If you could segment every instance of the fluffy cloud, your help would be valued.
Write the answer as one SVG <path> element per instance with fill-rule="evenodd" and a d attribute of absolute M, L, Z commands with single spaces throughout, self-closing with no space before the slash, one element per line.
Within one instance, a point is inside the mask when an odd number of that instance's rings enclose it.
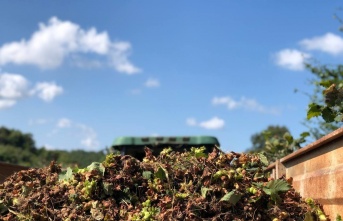
<path fill-rule="evenodd" d="M 26 96 L 28 85 L 28 81 L 22 76 L 17 74 L 13 74 L 3 73 L 5 74 L 0 74 L 0 98 L 9 99 L 17 99 L 22 98 Z"/>
<path fill-rule="evenodd" d="M 22 76 L 17 74 L 13 74 L 3 73 L 5 74 L 0 74 L 0 110 L 3 109 L 9 108 L 13 106 L 18 102 L 16 101 L 23 98 L 28 95 L 27 94 L 27 89 L 29 84 L 27 80 Z"/>
<path fill-rule="evenodd" d="M 36 87 L 32 89 L 29 88 L 30 84 L 28 80 L 23 76 L 18 74 L 0 73 L 0 110 L 14 106 L 21 99 L 36 95 L 45 101 L 52 101 L 55 97 L 59 95 L 63 92 L 63 87 L 59 86 L 54 83 L 43 82 L 37 83 Z"/>
<path fill-rule="evenodd" d="M 78 25 L 69 21 L 62 21 L 55 17 L 52 17 L 47 24 L 41 23 L 39 25 L 39 29 L 27 40 L 24 39 L 20 41 L 7 43 L 0 47 L 0 65 L 4 65 L 10 63 L 21 65 L 26 64 L 34 65 L 44 69 L 55 68 L 61 65 L 66 57 L 75 53 L 80 54 L 94 53 L 98 55 L 107 57 L 109 63 L 116 71 L 128 74 L 138 73 L 140 69 L 134 66 L 128 59 L 131 49 L 131 45 L 129 42 L 121 41 L 112 42 L 109 38 L 107 32 L 103 32 L 99 33 L 95 28 L 90 28 L 88 31 L 83 29 Z"/>
<path fill-rule="evenodd" d="M 50 132 L 50 136 L 54 136 L 58 134 L 64 134 L 64 136 L 70 136 L 70 134 L 73 134 L 71 138 L 69 139 L 79 139 L 79 141 L 78 141 L 81 146 L 90 150 L 93 150 L 99 147 L 99 142 L 97 136 L 97 134 L 94 129 L 84 124 L 75 122 L 69 119 L 64 117 L 59 119 L 56 124 L 55 130 L 51 133 Z M 66 134 L 65 135 L 63 131 L 73 131 L 72 133 Z"/>
<path fill-rule="evenodd" d="M 276 64 L 284 68 L 296 71 L 300 71 L 304 69 L 304 62 L 311 57 L 309 54 L 293 49 L 284 49 L 275 54 L 275 56 L 274 56 Z"/>
<path fill-rule="evenodd" d="M 258 103 L 256 100 L 247 98 L 246 97 L 242 97 L 238 100 L 236 100 L 230 97 L 231 96 L 227 96 L 225 97 L 214 97 L 212 100 L 212 104 L 215 105 L 224 105 L 230 110 L 239 109 L 243 109 L 251 111 L 254 111 L 264 113 L 277 115 L 281 112 L 276 108 L 266 107 Z"/>
<path fill-rule="evenodd" d="M 85 137 L 81 140 L 81 145 L 82 145 L 87 148 L 90 149 L 98 148 L 99 146 L 99 142 L 97 138 L 97 134 L 94 130 L 94 129 L 90 127 L 83 124 L 78 124 L 75 126 L 82 130 L 81 131 L 83 135 L 81 136 Z"/>
<path fill-rule="evenodd" d="M 17 101 L 13 100 L 0 99 L 0 110 L 9 108 L 15 105 L 17 103 L 15 102 Z"/>
<path fill-rule="evenodd" d="M 300 45 L 304 47 L 305 49 L 310 50 L 317 50 L 325 52 L 331 54 L 336 55 L 342 53 L 343 53 L 343 39 L 339 36 L 332 33 L 328 33 L 322 36 L 316 37 L 314 37 L 309 39 L 305 39 L 300 42 Z"/>
<path fill-rule="evenodd" d="M 196 126 L 201 127 L 205 129 L 207 129 L 214 130 L 223 128 L 225 126 L 225 122 L 224 120 L 217 117 L 214 117 L 206 121 L 199 122 L 199 123 L 193 118 L 189 118 L 186 120 L 186 124 L 189 126 Z"/>
<path fill-rule="evenodd" d="M 160 81 L 159 83 L 158 79 L 150 78 L 145 82 L 145 86 L 149 88 L 158 87 L 160 86 Z"/>
<path fill-rule="evenodd" d="M 210 119 L 211 120 L 200 122 L 199 125 L 201 127 L 207 129 L 219 129 L 223 128 L 225 124 L 224 120 L 217 117 L 214 117 Z"/>
<path fill-rule="evenodd" d="M 51 102 L 55 97 L 62 94 L 63 93 L 63 89 L 62 87 L 57 85 L 53 82 L 40 82 L 42 83 L 37 83 L 35 87 L 32 91 L 32 92 L 30 93 L 35 94 L 43 100 L 47 102 Z"/>

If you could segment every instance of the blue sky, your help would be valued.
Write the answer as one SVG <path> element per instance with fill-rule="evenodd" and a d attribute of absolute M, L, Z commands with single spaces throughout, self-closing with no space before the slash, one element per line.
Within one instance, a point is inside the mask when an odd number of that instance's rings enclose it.
<path fill-rule="evenodd" d="M 337 64 L 342 62 L 343 48 L 343 39 L 339 29 L 340 23 L 333 18 L 334 14 L 342 15 L 340 1 L 286 1 L 282 3 L 274 1 L 104 1 L 100 3 L 92 1 L 0 1 L 0 125 L 32 133 L 39 147 L 44 146 L 51 149 L 71 149 L 100 150 L 110 145 L 117 136 L 149 136 L 210 135 L 218 137 L 223 150 L 240 152 L 249 148 L 251 135 L 261 131 L 269 125 L 286 125 L 295 137 L 307 129 L 302 125 L 309 100 L 303 93 L 294 93 L 294 89 L 310 93 L 312 89 L 308 82 L 312 75 L 303 66 L 303 62 L 315 60 L 325 64 Z"/>

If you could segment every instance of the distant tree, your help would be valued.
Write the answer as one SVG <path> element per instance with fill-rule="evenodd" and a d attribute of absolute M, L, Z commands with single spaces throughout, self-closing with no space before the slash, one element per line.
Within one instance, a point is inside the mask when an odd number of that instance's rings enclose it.
<path fill-rule="evenodd" d="M 251 139 L 252 147 L 251 147 L 246 151 L 249 152 L 261 152 L 265 148 L 265 144 L 267 140 L 266 138 L 268 137 L 281 138 L 287 132 L 289 132 L 288 128 L 284 126 L 272 125 L 270 125 L 264 130 L 260 132 L 256 133 L 251 136 Z"/>
<path fill-rule="evenodd" d="M 33 139 L 32 134 L 26 133 L 22 133 L 21 131 L 13 129 L 9 129 L 5 127 L 0 127 L 0 144 L 4 145 L 8 145 L 19 148 L 20 149 L 31 151 L 33 152 L 36 151 L 35 142 Z"/>
<path fill-rule="evenodd" d="M 75 150 L 71 151 L 61 150 L 47 150 L 45 147 L 39 148 L 36 147 L 32 134 L 28 133 L 24 133 L 18 130 L 13 129 L 9 129 L 5 127 L 0 127 L 0 161 L 15 164 L 32 167 L 42 167 L 48 165 L 51 161 L 55 161 L 65 167 L 78 165 L 81 168 L 90 165 L 93 161 L 102 162 L 105 158 L 106 154 L 102 151 L 93 151 Z"/>
<path fill-rule="evenodd" d="M 343 125 L 342 120 L 342 101 L 341 92 L 343 89 L 343 65 L 332 66 L 324 65 L 317 65 L 307 64 L 306 66 L 308 70 L 310 70 L 314 77 L 310 82 L 314 87 L 313 93 L 309 95 L 310 101 L 307 117 L 304 124 L 309 128 L 309 131 L 314 139 L 318 139 L 323 136 L 337 129 Z M 320 116 L 322 118 L 313 118 Z"/>
<path fill-rule="evenodd" d="M 301 148 L 302 143 L 306 142 L 306 138 L 310 134 L 307 132 L 303 132 L 298 139 L 294 139 L 292 135 L 289 132 L 288 128 L 284 126 L 268 126 L 267 129 L 259 133 L 252 135 L 251 140 L 253 145 L 250 149 L 246 150 L 251 153 L 255 153 L 259 152 L 264 153 L 267 158 L 269 162 L 274 162 L 274 161 L 283 157 Z"/>

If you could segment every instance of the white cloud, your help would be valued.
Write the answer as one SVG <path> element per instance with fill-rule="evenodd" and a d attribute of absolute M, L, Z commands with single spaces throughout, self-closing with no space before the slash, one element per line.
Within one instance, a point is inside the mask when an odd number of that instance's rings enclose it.
<path fill-rule="evenodd" d="M 28 81 L 22 76 L 17 74 L 13 74 L 3 73 L 5 74 L 0 74 L 0 98 L 7 99 L 18 99 L 22 98 L 27 95 Z"/>
<path fill-rule="evenodd" d="M 27 96 L 27 90 L 29 83 L 23 76 L 17 74 L 13 74 L 3 73 L 4 74 L 0 74 L 0 110 L 12 107 L 13 106 L 17 103 L 17 100 L 21 99 Z"/>
<path fill-rule="evenodd" d="M 62 118 L 60 119 L 59 119 L 57 123 L 57 127 L 62 128 L 66 128 L 71 127 L 72 123 L 71 120 L 70 120 L 67 118 Z"/>
<path fill-rule="evenodd" d="M 62 87 L 57 85 L 53 82 L 39 82 L 41 83 L 37 83 L 35 87 L 31 92 L 33 94 L 35 94 L 43 100 L 47 102 L 48 102 L 52 101 L 55 97 L 62 94 L 63 93 L 63 89 Z"/>
<path fill-rule="evenodd" d="M 240 109 L 244 109 L 246 110 L 259 112 L 269 114 L 273 114 L 275 115 L 280 114 L 280 110 L 276 108 L 270 107 L 266 107 L 258 103 L 256 100 L 247 98 L 243 96 L 239 100 L 235 100 L 229 96 L 225 96 L 227 97 L 214 97 L 212 100 L 212 104 L 217 105 L 226 105 L 229 110 Z"/>
<path fill-rule="evenodd" d="M 145 86 L 149 88 L 158 87 L 160 86 L 160 83 L 158 79 L 150 78 L 145 82 Z"/>
<path fill-rule="evenodd" d="M 314 37 L 309 39 L 305 39 L 300 42 L 300 45 L 304 47 L 305 49 L 310 50 L 317 50 L 325 52 L 331 54 L 336 55 L 342 53 L 343 53 L 343 38 L 339 36 L 332 33 L 328 33 L 322 36 L 316 37 Z"/>
<path fill-rule="evenodd" d="M 33 33 L 30 39 L 7 43 L 0 47 L 0 65 L 5 65 L 11 63 L 19 65 L 29 64 L 37 66 L 43 69 L 49 69 L 59 67 L 67 56 L 77 53 L 81 54 L 93 53 L 98 55 L 107 57 L 111 66 L 120 73 L 132 74 L 140 72 L 140 69 L 134 66 L 128 59 L 131 49 L 131 45 L 129 42 L 119 41 L 112 42 L 109 38 L 107 32 L 103 32 L 99 33 L 95 28 L 91 28 L 88 30 L 81 29 L 79 25 L 68 21 L 61 21 L 56 17 L 52 17 L 47 24 L 41 23 L 39 25 L 39 29 Z"/>
<path fill-rule="evenodd" d="M 225 124 L 224 120 L 217 117 L 214 117 L 210 119 L 211 120 L 200 122 L 199 125 L 201 127 L 207 129 L 219 129 L 223 128 Z"/>
<path fill-rule="evenodd" d="M 54 83 L 43 82 L 37 83 L 37 85 L 32 89 L 29 88 L 30 83 L 24 76 L 17 74 L 4 73 L 0 73 L 0 110 L 2 109 L 9 108 L 13 106 L 21 99 L 36 95 L 45 101 L 52 101 L 55 97 L 63 93 L 63 87 L 59 86 Z"/>
<path fill-rule="evenodd" d="M 9 108 L 15 105 L 16 103 L 16 101 L 14 100 L 0 99 L 0 110 Z"/>
<path fill-rule="evenodd" d="M 304 70 L 305 66 L 304 67 L 304 62 L 311 57 L 310 54 L 305 53 L 294 49 L 284 49 L 275 54 L 275 56 L 274 56 L 276 64 L 284 68 L 296 71 L 299 71 Z"/>
<path fill-rule="evenodd" d="M 100 147 L 100 143 L 98 140 L 97 134 L 93 128 L 81 123 L 76 122 L 65 117 L 63 117 L 58 120 L 53 131 L 49 133 L 49 136 L 53 137 L 57 137 L 62 136 L 69 140 L 70 142 L 75 143 L 75 148 L 79 148 L 77 147 L 80 146 L 89 150 L 94 150 Z"/>
<path fill-rule="evenodd" d="M 133 65 L 128 59 L 128 57 L 130 54 L 131 48 L 131 44 L 128 42 L 117 42 L 112 44 L 110 52 L 108 53 L 109 61 L 110 65 L 115 68 L 118 72 L 122 72 L 130 75 L 135 74 L 141 72 L 141 70 Z"/>
<path fill-rule="evenodd" d="M 186 124 L 189 126 L 196 126 L 201 127 L 205 129 L 209 129 L 214 130 L 223 128 L 225 124 L 225 122 L 224 120 L 217 117 L 214 117 L 206 121 L 200 122 L 198 123 L 195 118 L 190 118 L 186 119 Z"/>
<path fill-rule="evenodd" d="M 78 124 L 77 127 L 81 129 L 82 133 L 84 138 L 81 141 L 81 145 L 89 149 L 94 149 L 99 147 L 99 142 L 97 138 L 97 134 L 94 130 L 94 129 L 90 127 L 83 124 Z"/>
<path fill-rule="evenodd" d="M 213 104 L 216 105 L 220 105 L 222 104 L 227 105 L 228 109 L 234 109 L 240 106 L 241 105 L 239 101 L 236 101 L 230 97 L 214 97 L 212 101 Z"/>

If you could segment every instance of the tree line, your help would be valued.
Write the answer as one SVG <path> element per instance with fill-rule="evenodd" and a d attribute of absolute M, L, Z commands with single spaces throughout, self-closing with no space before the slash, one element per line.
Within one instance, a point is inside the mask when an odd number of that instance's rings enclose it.
<path fill-rule="evenodd" d="M 0 127 L 0 161 L 3 162 L 31 167 L 43 167 L 47 165 L 52 161 L 55 161 L 59 163 L 64 167 L 73 166 L 77 166 L 81 168 L 88 166 L 92 162 L 100 162 L 104 160 L 107 152 L 101 151 L 95 151 L 73 150 L 69 151 L 63 150 L 49 150 L 44 147 L 38 148 L 35 143 L 32 134 L 28 133 L 24 133 L 18 130 L 4 127 Z"/>

